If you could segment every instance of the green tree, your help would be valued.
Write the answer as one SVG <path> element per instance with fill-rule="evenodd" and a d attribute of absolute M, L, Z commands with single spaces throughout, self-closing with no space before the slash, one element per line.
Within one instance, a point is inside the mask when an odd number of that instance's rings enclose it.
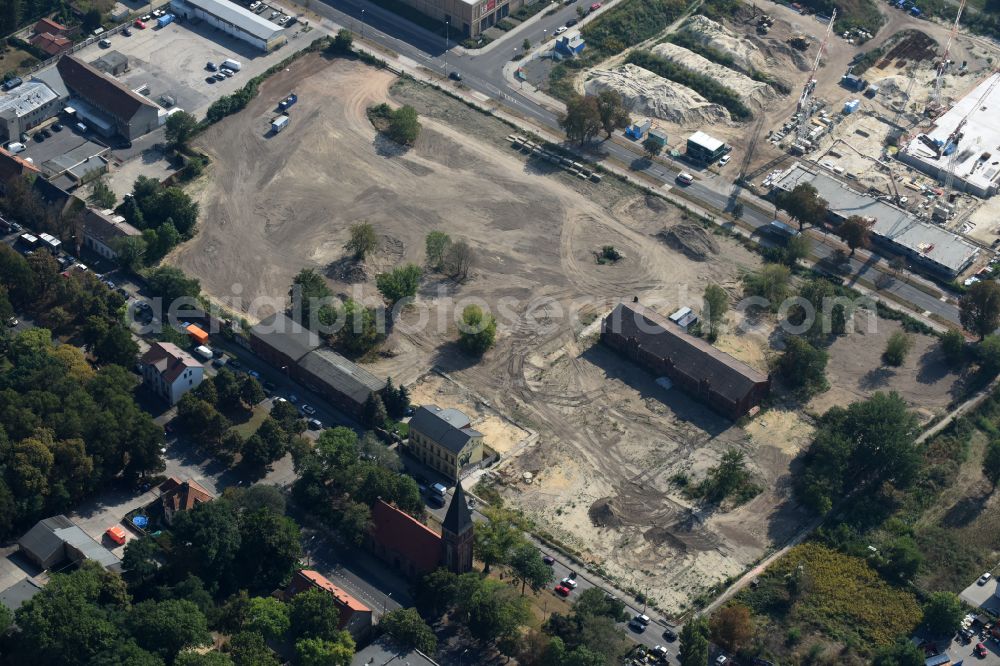
<path fill-rule="evenodd" d="M 347 28 L 342 28 L 337 33 L 332 41 L 331 46 L 334 51 L 338 53 L 345 54 L 351 53 L 353 49 L 353 34 Z"/>
<path fill-rule="evenodd" d="M 13 615 L 9 609 L 5 606 L 0 606 L 0 637 L 6 634 L 6 633 L 13 624 Z"/>
<path fill-rule="evenodd" d="M 724 321 L 729 302 L 728 295 L 721 287 L 713 283 L 706 286 L 703 298 L 703 310 L 709 325 L 708 330 L 708 337 L 712 342 L 717 338 L 720 326 Z"/>
<path fill-rule="evenodd" d="M 953 329 L 949 329 L 940 336 L 940 344 L 942 352 L 948 362 L 954 364 L 960 363 L 964 360 L 965 338 L 961 332 Z"/>
<path fill-rule="evenodd" d="M 433 654 L 437 647 L 437 639 L 431 627 L 424 621 L 416 610 L 412 608 L 405 608 L 392 611 L 384 615 L 380 621 L 381 628 L 394 639 L 396 643 L 406 648 L 419 650 L 427 654 Z"/>
<path fill-rule="evenodd" d="M 997 329 L 1000 324 L 1000 284 L 993 280 L 985 280 L 973 284 L 961 298 L 959 303 L 960 313 L 960 321 L 963 327 L 970 332 L 979 335 L 980 341 Z"/>
<path fill-rule="evenodd" d="M 89 662 L 89 666 L 164 666 L 164 660 L 158 656 L 139 647 L 134 640 L 127 640 L 116 644 L 99 653 Z"/>
<path fill-rule="evenodd" d="M 445 253 L 443 269 L 448 276 L 459 281 L 464 281 L 468 276 L 474 260 L 474 253 L 471 247 L 464 241 L 460 240 L 452 243 L 448 246 Z"/>
<path fill-rule="evenodd" d="M 975 349 L 977 360 L 983 372 L 989 375 L 994 375 L 1000 371 L 1000 335 L 994 334 L 986 335 L 980 342 Z"/>
<path fill-rule="evenodd" d="M 167 117 L 165 125 L 165 136 L 169 144 L 181 147 L 185 146 L 199 126 L 195 116 L 185 111 L 176 111 Z"/>
<path fill-rule="evenodd" d="M 785 350 L 776 362 L 776 368 L 783 381 L 791 387 L 802 391 L 807 396 L 822 392 L 828 387 L 825 371 L 829 355 L 824 350 L 814 347 L 803 338 L 796 336 L 788 336 L 785 340 Z"/>
<path fill-rule="evenodd" d="M 703 617 L 690 620 L 682 629 L 679 638 L 679 652 L 678 656 L 681 666 L 704 666 L 708 663 L 710 646 L 709 639 L 711 633 L 707 619 Z"/>
<path fill-rule="evenodd" d="M 133 338 L 131 332 L 123 325 L 117 323 L 108 329 L 107 333 L 93 346 L 92 351 L 101 365 L 116 364 L 127 368 L 131 368 L 135 364 L 139 349 L 137 342 Z"/>
<path fill-rule="evenodd" d="M 351 299 L 346 299 L 338 315 L 343 324 L 336 336 L 336 341 L 339 347 L 349 355 L 356 356 L 364 355 L 376 348 L 381 341 L 383 336 L 379 329 L 375 311 Z"/>
<path fill-rule="evenodd" d="M 147 600 L 134 605 L 127 615 L 126 624 L 129 632 L 143 648 L 159 655 L 168 661 L 172 661 L 180 651 L 188 647 L 195 647 L 211 643 L 205 616 L 192 601 L 171 599 L 160 601 Z"/>
<path fill-rule="evenodd" d="M 913 346 L 913 339 L 903 331 L 896 331 L 890 337 L 882 357 L 885 364 L 890 366 L 897 367 L 903 364 L 907 355 Z"/>
<path fill-rule="evenodd" d="M 288 632 L 290 625 L 289 608 L 285 603 L 273 597 L 253 597 L 248 600 L 242 628 L 248 631 L 260 634 L 267 640 L 279 641 Z"/>
<path fill-rule="evenodd" d="M 724 453 L 719 464 L 709 470 L 705 480 L 697 487 L 698 492 L 711 502 L 719 503 L 733 496 L 744 500 L 757 494 L 761 489 L 752 482 L 752 476 L 747 467 L 745 454 L 741 451 L 731 448 Z"/>
<path fill-rule="evenodd" d="M 403 145 L 412 146 L 418 138 L 421 128 L 418 117 L 417 111 L 410 105 L 404 105 L 391 113 L 389 120 L 387 134 L 389 138 L 398 143 Z"/>
<path fill-rule="evenodd" d="M 642 147 L 645 154 L 649 159 L 652 159 L 659 155 L 662 149 L 662 146 L 658 140 L 648 136 L 643 142 Z"/>
<path fill-rule="evenodd" d="M 151 293 L 163 299 L 166 305 L 182 297 L 195 298 L 201 294 L 200 281 L 195 278 L 189 278 L 178 268 L 171 266 L 163 266 L 149 271 L 146 277 Z"/>
<path fill-rule="evenodd" d="M 784 248 L 784 259 L 786 264 L 791 267 L 796 266 L 799 260 L 808 258 L 811 248 L 811 244 L 807 236 L 803 234 L 799 234 L 788 239 Z"/>
<path fill-rule="evenodd" d="M 387 411 L 381 398 L 378 394 L 370 393 L 363 407 L 363 422 L 368 428 L 383 427 L 388 417 Z"/>
<path fill-rule="evenodd" d="M 174 662 L 174 666 L 233 666 L 233 661 L 228 655 L 218 652 L 214 652 L 201 653 L 188 651 L 180 654 Z"/>
<path fill-rule="evenodd" d="M 114 208 L 117 201 L 117 197 L 104 178 L 99 178 L 93 182 L 91 189 L 91 193 L 88 198 L 88 202 L 101 209 L 110 209 Z"/>
<path fill-rule="evenodd" d="M 300 529 L 291 518 L 264 510 L 260 510 L 244 517 L 241 521 L 241 544 L 235 561 L 237 579 L 252 581 L 258 589 L 273 590 L 289 578 L 302 554 Z M 255 607 L 251 600 L 251 612 Z M 268 632 L 262 630 L 265 636 L 269 636 Z"/>
<path fill-rule="evenodd" d="M 378 237 L 371 223 L 363 222 L 351 225 L 349 229 L 349 239 L 345 245 L 345 249 L 349 251 L 356 260 L 363 260 L 378 248 Z"/>
<path fill-rule="evenodd" d="M 451 240 L 447 233 L 439 231 L 433 231 L 428 233 L 425 239 L 425 251 L 427 264 L 432 270 L 441 271 L 444 265 L 444 260 L 448 249 L 451 244 Z"/>
<path fill-rule="evenodd" d="M 901 640 L 894 644 L 880 649 L 875 655 L 873 661 L 873 666 L 922 666 L 925 662 L 926 656 L 924 652 L 913 643 L 907 640 Z"/>
<path fill-rule="evenodd" d="M 158 558 L 160 554 L 160 546 L 149 536 L 128 541 L 125 547 L 122 561 L 122 565 L 127 579 L 133 584 L 140 585 L 154 577 L 159 569 Z"/>
<path fill-rule="evenodd" d="M 308 638 L 317 638 L 325 640 L 337 641 L 339 636 L 339 624 L 340 614 L 335 602 L 328 592 L 317 589 L 311 589 L 295 595 L 290 601 L 291 636 L 297 639 Z"/>
<path fill-rule="evenodd" d="M 529 39 L 525 38 L 522 43 L 522 49 L 525 53 L 525 56 L 530 49 L 532 47 Z"/>
<path fill-rule="evenodd" d="M 734 603 L 724 607 L 712 615 L 710 623 L 711 639 L 731 653 L 740 652 L 749 642 L 753 633 L 753 625 L 749 609 L 745 605 Z"/>
<path fill-rule="evenodd" d="M 341 631 L 336 640 L 329 640 L 318 638 L 306 638 L 295 642 L 295 650 L 299 666 L 350 666 L 354 653 L 354 641 L 347 632 Z"/>
<path fill-rule="evenodd" d="M 457 614 L 472 636 L 478 640 L 501 643 L 506 639 L 519 633 L 520 627 L 526 623 L 530 615 L 526 599 L 519 596 L 513 589 L 501 582 L 490 578 L 479 579 L 477 586 L 467 595 L 460 595 Z"/>
<path fill-rule="evenodd" d="M 615 129 L 624 129 L 630 121 L 630 117 L 622 96 L 619 92 L 611 90 L 598 92 L 596 103 L 601 126 L 606 135 L 610 139 Z"/>
<path fill-rule="evenodd" d="M 143 266 L 144 258 L 146 253 L 147 245 L 146 241 L 140 236 L 126 236 L 112 240 L 112 248 L 115 253 L 118 264 L 127 271 L 131 272 L 135 272 Z"/>
<path fill-rule="evenodd" d="M 909 535 L 896 538 L 886 549 L 880 570 L 885 578 L 898 584 L 905 584 L 915 578 L 923 562 L 923 556 L 916 542 Z"/>
<path fill-rule="evenodd" d="M 413 298 L 416 294 L 423 272 L 421 268 L 415 264 L 409 263 L 394 269 L 386 273 L 379 274 L 376 278 L 376 283 L 378 290 L 391 308 L 400 301 L 407 298 Z"/>
<path fill-rule="evenodd" d="M 281 662 L 267 645 L 262 634 L 245 631 L 232 636 L 229 643 L 229 652 L 235 666 L 280 666 Z"/>
<path fill-rule="evenodd" d="M 559 118 L 559 124 L 566 134 L 568 139 L 578 141 L 581 145 L 593 139 L 602 129 L 601 115 L 596 98 L 591 96 L 581 96 L 577 95 L 566 102 L 566 113 Z"/>
<path fill-rule="evenodd" d="M 99 9 L 95 8 L 89 8 L 83 16 L 82 27 L 83 32 L 88 33 L 92 32 L 102 25 L 103 17 Z"/>
<path fill-rule="evenodd" d="M 771 309 L 776 310 L 788 294 L 790 279 L 790 271 L 788 267 L 780 264 L 767 263 L 758 271 L 747 274 L 744 278 L 745 292 L 749 295 L 757 296 L 766 299 Z"/>
<path fill-rule="evenodd" d="M 458 593 L 459 586 L 458 582 L 459 576 L 441 567 L 427 574 L 419 580 L 414 598 L 417 609 L 424 617 L 439 618 L 443 616 L 454 603 Z"/>
<path fill-rule="evenodd" d="M 509 563 L 512 551 L 524 542 L 523 534 L 517 526 L 511 514 L 501 509 L 491 508 L 485 512 L 489 520 L 483 523 L 477 524 L 474 534 L 474 551 L 476 558 L 484 564 L 483 573 L 488 575 L 493 565 L 503 565 Z"/>
<path fill-rule="evenodd" d="M 944 636 L 952 634 L 958 629 L 965 613 L 965 608 L 958 596 L 951 592 L 943 591 L 932 593 L 929 597 L 923 607 L 923 620 L 924 624 L 933 636 Z"/>
<path fill-rule="evenodd" d="M 464 308 L 462 315 L 462 324 L 459 334 L 459 342 L 464 349 L 474 354 L 481 355 L 494 345 L 496 334 L 496 323 L 492 315 L 483 312 L 478 305 L 469 305 Z"/>
<path fill-rule="evenodd" d="M 260 382 L 254 377 L 247 375 L 243 379 L 240 386 L 240 397 L 242 401 L 249 409 L 265 400 L 266 396 Z"/>
<path fill-rule="evenodd" d="M 841 237 L 851 250 L 850 256 L 854 256 L 856 249 L 861 248 L 867 248 L 870 244 L 870 233 L 869 224 L 862 218 L 858 216 L 852 216 L 842 222 L 837 230 L 838 235 Z"/>
<path fill-rule="evenodd" d="M 818 196 L 818 192 L 814 186 L 808 183 L 799 183 L 793 190 L 779 193 L 775 200 L 776 205 L 781 209 L 786 211 L 798 223 L 800 232 L 805 224 L 818 225 L 824 222 L 828 214 L 828 204 L 825 200 Z"/>
<path fill-rule="evenodd" d="M 300 271 L 293 279 L 290 294 L 292 305 L 293 318 L 303 325 L 312 328 L 319 323 L 323 305 L 332 298 L 333 294 L 323 276 L 314 269 L 308 268 Z"/>
<path fill-rule="evenodd" d="M 988 443 L 984 454 L 983 463 L 983 473 L 990 481 L 995 490 L 997 485 L 1000 480 L 1000 440 L 994 439 Z"/>
<path fill-rule="evenodd" d="M 552 568 L 545 564 L 539 551 L 533 544 L 525 542 L 514 548 L 509 557 L 509 565 L 513 579 L 521 583 L 521 595 L 525 593 L 525 586 L 529 586 L 534 592 L 538 592 L 552 580 L 553 576 Z"/>
<path fill-rule="evenodd" d="M 208 584 L 218 584 L 225 589 L 231 589 L 236 577 L 234 564 L 240 551 L 241 539 L 239 519 L 228 502 L 217 500 L 212 502 L 198 504 L 192 509 L 177 513 L 174 517 L 172 527 L 174 548 L 173 553 L 173 566 L 196 575 Z"/>

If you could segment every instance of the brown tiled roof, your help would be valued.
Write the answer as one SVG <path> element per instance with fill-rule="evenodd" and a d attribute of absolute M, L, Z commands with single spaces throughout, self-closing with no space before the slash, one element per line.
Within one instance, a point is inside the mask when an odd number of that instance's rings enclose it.
<path fill-rule="evenodd" d="M 155 104 L 134 92 L 115 79 L 101 72 L 94 67 L 72 56 L 66 55 L 59 60 L 57 68 L 69 90 L 105 112 L 122 120 L 129 120 L 143 107 L 158 108 Z"/>
<path fill-rule="evenodd" d="M 333 596 L 339 607 L 346 608 L 353 612 L 366 612 L 371 611 L 368 607 L 316 571 L 310 570 L 301 570 L 296 572 L 288 587 L 288 594 L 293 595 L 309 589 L 316 588 L 326 591 Z M 347 622 L 342 615 L 341 626 Z"/>
<path fill-rule="evenodd" d="M 142 357 L 141 362 L 145 364 L 153 365 L 168 384 L 172 384 L 186 368 L 201 367 L 200 363 L 189 354 L 172 343 L 156 342 L 150 348 Z"/>
<path fill-rule="evenodd" d="M 36 34 L 51 33 L 54 35 L 58 35 L 66 33 L 69 29 L 68 27 L 48 18 L 41 18 L 35 25 L 33 30 Z"/>
<path fill-rule="evenodd" d="M 372 524 L 371 535 L 374 541 L 390 551 L 398 553 L 409 559 L 416 571 L 429 572 L 438 567 L 441 557 L 441 536 L 411 516 L 382 500 L 378 500 L 372 508 L 371 520 Z"/>
<path fill-rule="evenodd" d="M 621 303 L 617 306 L 605 323 L 605 327 L 611 327 L 611 334 L 637 341 L 643 351 L 660 359 L 665 359 L 684 375 L 707 383 L 718 393 L 738 403 L 758 383 L 769 381 L 767 375 L 741 362 L 701 339 L 691 335 L 665 317 L 636 303 L 628 304 Z"/>
<path fill-rule="evenodd" d="M 53 34 L 49 32 L 44 32 L 34 36 L 28 41 L 34 46 L 42 50 L 49 55 L 56 55 L 66 50 L 72 46 L 72 41 L 61 35 Z"/>
<path fill-rule="evenodd" d="M 0 183 L 5 182 L 16 176 L 21 176 L 33 173 L 40 173 L 40 170 L 32 164 L 14 155 L 0 147 Z"/>
<path fill-rule="evenodd" d="M 197 504 L 206 503 L 211 501 L 215 498 L 208 490 L 193 481 L 189 480 L 178 485 L 162 495 L 160 499 L 165 509 L 172 511 L 184 511 L 193 509 Z"/>

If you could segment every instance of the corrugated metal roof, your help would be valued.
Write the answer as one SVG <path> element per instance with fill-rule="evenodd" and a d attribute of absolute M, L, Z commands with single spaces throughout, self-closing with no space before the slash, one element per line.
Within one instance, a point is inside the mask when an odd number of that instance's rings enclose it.
<path fill-rule="evenodd" d="M 276 313 L 260 321 L 251 331 L 251 336 L 260 342 L 296 362 L 311 351 L 319 347 L 322 342 L 317 334 L 281 313 Z"/>
<path fill-rule="evenodd" d="M 244 8 L 227 0 L 172 0 L 171 4 L 182 7 L 186 4 L 211 14 L 220 19 L 255 37 L 266 41 L 283 32 L 282 28 Z"/>
<path fill-rule="evenodd" d="M 386 386 L 384 381 L 334 351 L 327 349 L 316 349 L 303 356 L 297 364 L 302 368 L 334 390 L 349 397 L 359 404 L 363 404 L 372 392 L 380 391 Z"/>

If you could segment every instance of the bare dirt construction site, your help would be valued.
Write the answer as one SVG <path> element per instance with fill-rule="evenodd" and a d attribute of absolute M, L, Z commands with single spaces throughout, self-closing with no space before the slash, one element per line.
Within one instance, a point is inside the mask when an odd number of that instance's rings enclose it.
<path fill-rule="evenodd" d="M 750 435 L 675 391 L 663 391 L 645 371 L 597 344 L 596 321 L 619 300 L 635 297 L 664 311 L 685 304 L 698 306 L 704 286 L 712 280 L 735 292 L 741 273 L 759 266 L 759 259 L 737 242 L 714 233 L 663 200 L 606 177 L 601 184 L 583 182 L 548 164 L 528 161 L 504 140 L 512 129 L 432 89 L 354 62 L 309 55 L 263 84 L 259 95 L 244 111 L 215 125 L 198 140 L 213 161 L 207 176 L 192 187 L 203 208 L 199 234 L 169 259 L 200 280 L 209 297 L 229 303 L 236 283 L 245 304 L 258 297 L 283 298 L 294 275 L 304 266 L 324 271 L 336 292 L 350 292 L 349 275 L 363 280 L 358 286 L 369 303 L 376 299 L 373 274 L 402 261 L 424 262 L 424 236 L 435 228 L 470 243 L 477 255 L 470 278 L 461 285 L 429 273 L 415 306 L 402 314 L 371 371 L 410 384 L 436 366 L 538 437 L 503 460 L 497 474 L 502 495 L 588 561 L 634 589 L 645 589 L 667 609 L 678 610 L 707 587 L 739 572 L 794 531 L 802 518 L 789 508 L 785 483 L 795 446 Z M 747 506 L 729 514 L 700 511 L 669 480 L 680 471 L 697 478 L 731 446 L 746 451 L 755 472 L 769 489 Z M 495 309 L 499 321 L 497 346 L 479 362 L 458 350 L 453 315 L 465 299 L 478 299 Z M 404 151 L 378 137 L 365 115 L 366 107 L 384 101 L 414 105 L 424 127 L 414 147 Z M 382 249 L 360 270 L 351 270 L 343 249 L 350 223 L 368 220 L 382 237 Z M 287 130 L 273 137 L 267 131 L 277 101 L 293 90 L 300 96 Z M 417 395 L 476 412 L 474 400 L 418 387 Z M 614 264 L 598 264 L 595 253 L 612 243 L 625 257 Z M 496 428 L 497 440 L 519 438 L 512 429 Z M 245 312 L 251 320 L 266 314 L 267 308 Z M 523 483 L 524 471 L 534 475 L 531 485 Z M 426 326 L 417 322 L 429 310 Z"/>

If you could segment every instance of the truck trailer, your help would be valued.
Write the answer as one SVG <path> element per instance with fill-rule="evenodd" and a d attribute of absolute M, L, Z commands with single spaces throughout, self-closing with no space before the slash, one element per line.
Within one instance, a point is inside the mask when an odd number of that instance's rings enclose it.
<path fill-rule="evenodd" d="M 286 111 L 292 106 L 297 103 L 298 99 L 296 93 L 292 93 L 284 99 L 279 103 L 279 107 L 282 111 Z"/>
<path fill-rule="evenodd" d="M 289 116 L 285 115 L 281 115 L 272 120 L 271 127 L 272 132 L 276 134 L 281 132 L 288 125 L 289 121 Z"/>

